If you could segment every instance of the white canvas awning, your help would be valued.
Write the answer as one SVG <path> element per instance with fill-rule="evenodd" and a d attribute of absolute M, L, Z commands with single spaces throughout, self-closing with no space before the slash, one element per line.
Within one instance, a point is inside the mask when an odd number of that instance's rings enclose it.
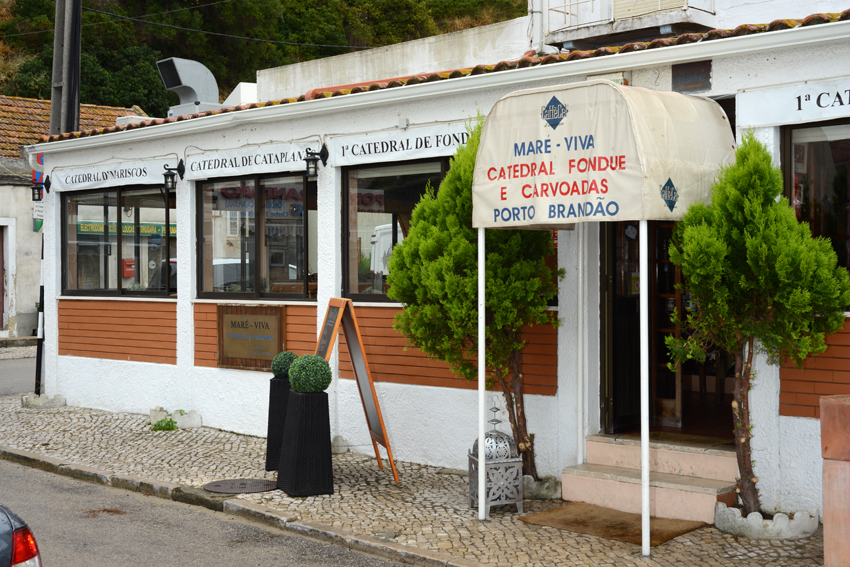
<path fill-rule="evenodd" d="M 479 337 L 485 336 L 485 228 L 564 229 L 581 222 L 640 221 L 640 281 L 648 282 L 648 220 L 680 220 L 691 203 L 709 201 L 711 186 L 720 167 L 734 160 L 735 143 L 730 123 L 718 103 L 706 98 L 618 85 L 608 81 L 600 80 L 517 92 L 500 98 L 487 118 L 481 136 L 473 178 L 473 226 L 478 228 L 478 283 Z M 642 555 L 650 555 L 649 423 L 649 286 L 641 285 L 640 289 L 641 397 Z M 485 341 L 479 341 L 479 439 L 485 438 Z M 485 519 L 484 467 L 479 468 L 479 519 Z"/>
<path fill-rule="evenodd" d="M 516 92 L 499 99 L 485 122 L 476 162 L 473 187 L 473 227 L 558 229 L 574 223 L 588 221 L 679 220 L 692 202 L 707 201 L 716 170 L 734 158 L 735 141 L 727 118 L 718 104 L 706 98 L 618 85 L 604 79 L 573 84 Z"/>

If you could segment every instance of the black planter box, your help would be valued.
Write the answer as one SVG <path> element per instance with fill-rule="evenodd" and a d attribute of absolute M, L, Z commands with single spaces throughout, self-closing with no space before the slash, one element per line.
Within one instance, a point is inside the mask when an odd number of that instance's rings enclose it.
<path fill-rule="evenodd" d="M 267 446 L 265 470 L 270 471 L 277 470 L 280 459 L 280 451 L 286 419 L 290 386 L 289 379 L 273 377 L 270 381 L 269 408 L 268 415 Z"/>
<path fill-rule="evenodd" d="M 301 393 L 290 389 L 286 420 L 280 454 L 280 459 L 276 486 L 291 496 L 308 496 L 334 493 L 328 397 L 325 392 L 313 393 Z"/>

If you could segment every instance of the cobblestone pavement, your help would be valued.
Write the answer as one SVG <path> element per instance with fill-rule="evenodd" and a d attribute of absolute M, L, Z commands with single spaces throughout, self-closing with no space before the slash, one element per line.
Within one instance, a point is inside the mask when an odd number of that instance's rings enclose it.
<path fill-rule="evenodd" d="M 467 507 L 467 478 L 439 468 L 397 461 L 401 483 L 396 486 L 388 466 L 381 471 L 373 457 L 348 453 L 334 456 L 335 495 L 293 499 L 278 491 L 237 496 L 296 518 L 343 529 L 357 535 L 450 554 L 486 564 L 511 566 L 588 565 L 630 565 L 684 567 L 707 566 L 775 566 L 802 567 L 823 565 L 822 527 L 810 538 L 793 541 L 759 541 L 725 535 L 712 527 L 698 529 L 652 549 L 652 557 L 642 558 L 639 546 L 520 522 L 514 506 L 493 508 L 489 522 L 478 522 L 476 511 Z M 275 472 L 265 472 L 265 439 L 206 428 L 151 432 L 148 416 L 68 407 L 52 409 L 24 409 L 18 396 L 1 396 L 0 401 L 0 445 L 61 459 L 67 462 L 149 479 L 198 486 L 220 479 L 253 478 L 275 479 Z M 524 501 L 526 514 L 558 506 L 561 501 Z"/>

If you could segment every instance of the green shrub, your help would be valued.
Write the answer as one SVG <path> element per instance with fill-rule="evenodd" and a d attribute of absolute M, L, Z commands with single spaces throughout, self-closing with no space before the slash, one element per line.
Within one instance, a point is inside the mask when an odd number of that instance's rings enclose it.
<path fill-rule="evenodd" d="M 289 351 L 281 351 L 273 360 L 271 366 L 272 374 L 273 372 L 275 378 L 288 378 L 290 366 L 296 359 L 297 355 Z"/>
<path fill-rule="evenodd" d="M 171 418 L 172 417 L 168 417 L 158 421 L 152 425 L 151 430 L 154 431 L 170 431 L 177 430 L 178 428 L 176 421 Z"/>
<path fill-rule="evenodd" d="M 304 393 L 309 393 L 322 392 L 330 385 L 332 378 L 332 372 L 328 363 L 321 357 L 317 355 L 305 355 L 296 359 L 291 365 L 289 369 L 289 376 L 292 389 Z"/>

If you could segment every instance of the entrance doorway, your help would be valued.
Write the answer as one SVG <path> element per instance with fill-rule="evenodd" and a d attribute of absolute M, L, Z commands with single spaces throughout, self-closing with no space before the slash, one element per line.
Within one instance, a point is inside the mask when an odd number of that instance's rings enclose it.
<path fill-rule="evenodd" d="M 681 314 L 689 305 L 690 297 L 677 288 L 681 281 L 680 271 L 669 259 L 668 250 L 675 222 L 651 221 L 649 225 L 650 318 L 650 424 L 656 438 L 700 442 L 707 438 L 732 441 L 732 425 L 731 402 L 732 382 L 728 375 L 732 365 L 731 357 L 722 352 L 710 353 L 704 365 L 691 361 L 674 372 L 666 366 L 670 360 L 665 342 L 667 336 L 678 336 L 682 331 L 670 321 L 674 308 Z M 640 285 L 639 243 L 645 235 L 640 234 L 639 222 L 600 223 L 601 299 L 601 367 L 602 428 L 605 433 L 634 433 L 640 429 Z"/>
<path fill-rule="evenodd" d="M 6 292 L 4 285 L 8 271 L 6 268 L 6 261 L 4 256 L 5 244 L 4 238 L 5 232 L 5 227 L 0 226 L 0 329 L 6 329 L 7 319 L 5 310 Z"/>

